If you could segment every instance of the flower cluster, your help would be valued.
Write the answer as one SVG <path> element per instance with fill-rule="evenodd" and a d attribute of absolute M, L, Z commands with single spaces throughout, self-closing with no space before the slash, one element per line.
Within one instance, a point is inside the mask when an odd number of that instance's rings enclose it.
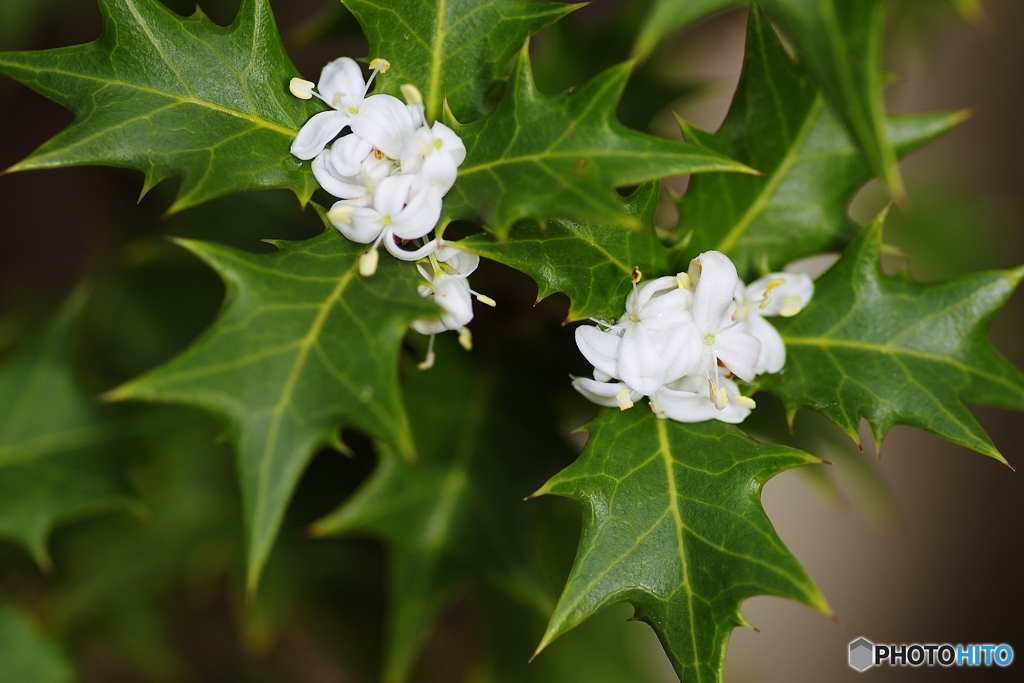
<path fill-rule="evenodd" d="M 382 243 L 389 253 L 402 260 L 415 261 L 426 257 L 439 247 L 438 241 L 425 239 L 440 218 L 443 196 L 450 190 L 466 154 L 464 143 L 451 129 L 439 122 L 427 126 L 421 95 L 416 87 L 407 83 L 401 89 L 407 103 L 387 94 L 366 95 L 375 76 L 391 67 L 385 59 L 375 59 L 369 64 L 373 72 L 365 83 L 358 63 L 344 56 L 325 65 L 317 84 L 297 78 L 291 80 L 290 92 L 301 99 L 317 97 L 332 109 L 313 116 L 299 131 L 291 147 L 292 154 L 303 160 L 312 160 L 312 171 L 323 189 L 339 199 L 328 212 L 328 219 L 344 236 L 355 242 L 372 245 L 360 260 L 360 274 L 370 276 L 377 270 L 378 248 Z M 412 250 L 405 247 L 414 240 L 420 242 Z M 348 128 L 349 134 L 339 137 Z"/>
<path fill-rule="evenodd" d="M 399 259 L 419 262 L 416 267 L 424 279 L 418 293 L 438 304 L 443 314 L 414 321 L 412 328 L 431 337 L 426 359 L 419 367 L 425 370 L 434 364 L 434 335 L 447 330 L 458 331 L 461 346 L 471 349 L 471 335 L 466 325 L 473 319 L 472 298 L 494 307 L 495 301 L 470 289 L 467 278 L 479 264 L 479 257 L 460 250 L 453 243 L 427 237 L 440 217 L 443 196 L 450 190 L 466 154 L 464 143 L 451 129 L 439 122 L 427 126 L 420 91 L 410 83 L 401 87 L 406 104 L 387 94 L 366 95 L 376 75 L 387 71 L 391 64 L 381 58 L 370 61 L 371 75 L 365 82 L 359 64 L 344 56 L 324 66 L 318 84 L 294 77 L 289 90 L 300 99 L 319 98 L 331 109 L 314 115 L 299 131 L 291 147 L 292 154 L 303 160 L 312 160 L 312 170 L 321 187 L 338 199 L 326 216 L 347 239 L 372 246 L 360 259 L 359 270 L 364 277 L 376 273 L 379 245 Z M 420 243 L 410 250 L 405 247 L 414 240 Z"/>
<path fill-rule="evenodd" d="M 733 377 L 750 383 L 758 374 L 779 372 L 785 363 L 786 351 L 782 338 L 765 316 L 789 317 L 797 314 L 813 296 L 813 283 L 806 274 L 771 273 L 746 286 L 739 279 L 733 262 L 721 252 L 707 251 L 692 260 L 688 272 L 653 280 L 638 286 L 639 272 L 634 271 L 634 290 L 627 299 L 625 313 L 615 324 L 597 320 L 598 326 L 582 326 L 576 329 L 577 346 L 594 368 L 594 378 L 575 378 L 572 385 L 594 403 L 628 409 L 643 396 L 649 397 L 651 410 L 659 417 L 690 423 L 713 419 L 731 423 L 741 423 L 755 406 L 754 401 L 743 395 Z"/>

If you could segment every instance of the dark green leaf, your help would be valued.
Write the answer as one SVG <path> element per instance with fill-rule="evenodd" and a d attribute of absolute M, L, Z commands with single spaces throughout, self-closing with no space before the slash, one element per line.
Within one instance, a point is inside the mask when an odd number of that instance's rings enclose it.
<path fill-rule="evenodd" d="M 880 270 L 883 215 L 854 240 L 841 259 L 817 281 L 815 296 L 799 315 L 775 323 L 786 343 L 788 358 L 783 374 L 763 376 L 762 387 L 780 396 L 791 416 L 799 407 L 809 407 L 826 415 L 856 440 L 861 417 L 869 421 L 877 448 L 891 425 L 904 424 L 919 427 L 954 442 L 1005 462 L 967 406 L 975 403 L 1024 410 L 1024 376 L 993 348 L 987 338 L 988 324 L 1024 275 L 1024 269 L 982 273 L 933 284 L 914 283 L 905 272 L 889 277 Z"/>
<path fill-rule="evenodd" d="M 733 158 L 761 171 L 764 176 L 728 175 L 694 177 L 680 205 L 680 238 L 694 231 L 686 251 L 691 256 L 712 248 L 729 254 L 741 274 L 750 275 L 758 269 L 778 270 L 789 261 L 821 252 L 842 250 L 857 232 L 857 226 L 847 217 L 847 206 L 857 190 L 872 176 L 841 124 L 802 69 L 789 57 L 763 12 L 754 6 L 750 13 L 744 69 L 729 115 L 717 134 L 711 135 L 683 123 L 686 139 Z M 967 112 L 889 117 L 888 130 L 900 156 L 915 150 L 966 119 Z"/>
<path fill-rule="evenodd" d="M 146 190 L 170 176 L 182 176 L 182 184 L 171 213 L 225 194 L 245 190 L 288 188 L 304 203 L 318 186 L 311 174 L 288 150 L 298 128 L 318 109 L 289 95 L 287 82 L 296 72 L 284 51 L 267 0 L 242 0 L 236 21 L 228 28 L 216 26 L 199 12 L 187 19 L 176 15 L 157 0 L 99 0 L 104 19 L 104 34 L 94 43 L 38 52 L 0 53 L 0 71 L 75 112 L 76 121 L 9 171 L 96 164 L 143 170 Z"/>
<path fill-rule="evenodd" d="M 761 4 L 777 18 L 829 103 L 854 139 L 873 173 L 881 177 L 894 198 L 902 199 L 905 193 L 896 163 L 897 155 L 888 131 L 883 99 L 884 76 L 881 68 L 882 0 L 765 0 Z M 662 39 L 707 14 L 724 9 L 748 4 L 745 0 L 655 0 L 651 13 L 642 30 L 634 51 L 639 56 L 646 56 Z"/>
<path fill-rule="evenodd" d="M 659 183 L 649 183 L 640 187 L 625 203 L 625 210 L 643 223 L 638 230 L 624 230 L 620 225 L 553 218 L 543 227 L 534 221 L 521 221 L 512 227 L 507 241 L 501 241 L 486 233 L 472 236 L 460 242 L 461 247 L 529 274 L 538 284 L 538 301 L 557 292 L 563 292 L 571 298 L 567 321 L 596 317 L 611 320 L 621 316 L 625 298 L 630 290 L 630 276 L 635 266 L 648 276 L 662 275 L 668 268 L 667 252 L 655 234 L 653 220 L 659 197 Z"/>
<path fill-rule="evenodd" d="M 457 117 L 464 120 L 477 119 L 485 113 L 484 101 L 488 91 L 495 82 L 503 78 L 510 59 L 527 38 L 580 6 L 556 2 L 529 0 L 421 0 L 387 3 L 371 0 L 344 0 L 344 4 L 359 20 L 370 43 L 370 57 L 384 57 L 391 62 L 392 69 L 381 77 L 381 91 L 398 95 L 401 84 L 412 83 L 421 90 L 428 120 L 439 118 L 444 100 Z"/>
<path fill-rule="evenodd" d="M 72 669 L 65 657 L 54 645 L 38 633 L 37 628 L 17 609 L 9 604 L 0 602 L 0 667 L 5 683 L 71 683 L 76 678 Z"/>
<path fill-rule="evenodd" d="M 575 498 L 583 507 L 583 532 L 573 569 L 538 650 L 606 606 L 623 601 L 634 604 L 637 617 L 654 627 L 682 681 L 720 681 L 727 643 L 732 629 L 745 623 L 738 608 L 743 600 L 756 595 L 774 595 L 799 600 L 829 615 L 831 611 L 807 574 L 779 539 L 760 505 L 760 491 L 767 480 L 784 470 L 821 461 L 799 450 L 755 442 L 732 426 L 716 421 L 688 424 L 659 419 L 640 407 L 627 411 L 604 409 L 588 427 L 590 439 L 579 459 L 548 482 L 537 492 Z"/>
<path fill-rule="evenodd" d="M 521 377 L 499 378 L 492 369 L 470 367 L 455 355 L 461 353 L 449 339 L 438 340 L 442 347 L 438 368 L 412 375 L 404 386 L 419 460 L 409 464 L 387 445 L 379 445 L 380 462 L 373 476 L 353 498 L 314 527 L 317 534 L 369 534 L 385 540 L 389 552 L 391 604 L 388 629 L 389 644 L 383 679 L 387 683 L 399 683 L 407 678 L 440 610 L 446 606 L 456 590 L 474 579 L 487 581 L 536 605 L 545 603 L 545 596 L 526 569 L 523 550 L 517 547 L 517 512 L 524 510 L 523 498 L 532 484 L 524 481 L 523 454 L 535 457 L 551 451 L 550 440 L 558 446 L 558 438 L 537 428 L 527 431 L 510 414 L 531 388 Z"/>
<path fill-rule="evenodd" d="M 41 567 L 48 569 L 51 564 L 46 545 L 50 533 L 58 524 L 91 514 L 134 507 L 112 452 L 113 443 L 124 436 L 123 410 L 113 406 L 99 407 L 94 396 L 82 386 L 72 367 L 71 346 L 73 327 L 85 297 L 79 290 L 38 336 L 30 340 L 0 367 L 0 475 L 0 537 L 16 541 L 25 547 Z"/>
<path fill-rule="evenodd" d="M 204 407 L 227 418 L 238 455 L 248 540 L 249 588 L 254 590 L 290 496 L 311 455 L 320 447 L 340 444 L 338 432 L 342 424 L 353 425 L 393 444 L 402 455 L 411 456 L 413 449 L 398 386 L 398 353 L 408 322 L 436 310 L 415 291 L 420 278 L 413 265 L 384 257 L 374 277 L 362 278 L 357 271 L 357 261 L 365 248 L 329 229 L 316 238 L 300 242 L 280 242 L 281 250 L 270 254 L 252 254 L 209 243 L 180 241 L 219 273 L 228 288 L 222 315 L 194 344 L 174 360 L 111 392 L 110 397 L 186 403 Z"/>
<path fill-rule="evenodd" d="M 747 167 L 703 148 L 668 139 L 662 139 L 625 128 L 615 120 L 615 110 L 631 71 L 631 62 L 610 68 L 573 92 L 550 97 L 541 94 L 534 86 L 528 52 L 524 47 L 516 61 L 506 92 L 495 110 L 479 121 L 462 125 L 446 114 L 446 122 L 461 136 L 467 148 L 467 157 L 460 169 L 457 182 L 445 199 L 442 224 L 455 219 L 478 220 L 504 238 L 513 222 L 528 217 L 542 222 L 550 218 L 571 216 L 575 220 L 591 219 L 640 227 L 640 221 L 626 213 L 614 188 L 639 184 L 675 174 L 720 171 L 752 172 Z"/>

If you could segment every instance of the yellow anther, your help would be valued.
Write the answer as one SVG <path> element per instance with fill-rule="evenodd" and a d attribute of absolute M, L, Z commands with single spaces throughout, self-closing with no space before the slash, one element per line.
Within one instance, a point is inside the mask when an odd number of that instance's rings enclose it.
<path fill-rule="evenodd" d="M 370 62 L 369 66 L 371 70 L 378 71 L 381 73 L 386 73 L 390 69 L 391 65 L 389 61 L 385 59 L 381 58 L 375 58 Z"/>
<path fill-rule="evenodd" d="M 655 415 L 662 415 L 666 413 L 665 409 L 658 405 L 653 401 L 649 401 L 649 406 Z"/>
<path fill-rule="evenodd" d="M 496 301 L 490 297 L 485 295 L 480 294 L 476 294 L 476 299 L 481 303 L 491 307 L 496 307 Z"/>
<path fill-rule="evenodd" d="M 379 260 L 379 255 L 376 249 L 373 248 L 362 255 L 359 260 L 359 271 L 361 276 L 365 277 L 369 277 L 375 274 Z"/>
<path fill-rule="evenodd" d="M 745 322 L 749 319 L 750 311 L 749 305 L 743 304 L 744 305 L 737 306 L 732 315 L 732 320 L 735 322 Z"/>
<path fill-rule="evenodd" d="M 375 148 L 373 151 L 374 158 L 378 160 L 383 160 L 385 156 L 385 154 L 380 150 Z"/>
<path fill-rule="evenodd" d="M 410 83 L 405 83 L 400 86 L 400 90 L 407 104 L 411 105 L 422 104 L 423 102 L 422 94 L 416 86 Z"/>
<path fill-rule="evenodd" d="M 689 274 L 685 272 L 677 273 L 676 279 L 677 285 L 680 289 L 691 289 L 693 285 L 693 281 Z"/>
<path fill-rule="evenodd" d="M 620 391 L 616 396 L 616 401 L 620 411 L 624 411 L 633 407 L 635 405 L 630 398 L 630 390 L 626 388 Z"/>
<path fill-rule="evenodd" d="M 799 313 L 802 309 L 802 304 L 800 298 L 797 296 L 793 296 L 787 297 L 783 300 L 783 305 L 778 314 L 783 317 L 792 317 Z"/>
<path fill-rule="evenodd" d="M 757 406 L 754 400 L 748 397 L 739 395 L 733 398 L 737 405 L 748 410 L 752 410 Z"/>
<path fill-rule="evenodd" d="M 764 309 L 770 304 L 771 298 L 771 290 L 786 283 L 786 281 L 781 278 L 776 278 L 768 283 L 765 288 L 763 298 L 759 306 L 760 309 Z"/>
<path fill-rule="evenodd" d="M 291 79 L 289 86 L 289 89 L 292 95 L 303 100 L 310 100 L 313 96 L 312 90 L 315 86 L 315 83 L 296 77 Z"/>
<path fill-rule="evenodd" d="M 472 336 L 468 327 L 461 327 L 458 333 L 458 341 L 464 350 L 468 351 L 472 350 Z"/>
<path fill-rule="evenodd" d="M 727 393 L 723 387 L 719 387 L 716 392 L 714 403 L 715 407 L 719 410 L 724 410 L 728 406 L 729 400 Z"/>
<path fill-rule="evenodd" d="M 349 224 L 354 213 L 355 207 L 338 203 L 328 211 L 327 216 L 331 222 L 336 223 Z"/>

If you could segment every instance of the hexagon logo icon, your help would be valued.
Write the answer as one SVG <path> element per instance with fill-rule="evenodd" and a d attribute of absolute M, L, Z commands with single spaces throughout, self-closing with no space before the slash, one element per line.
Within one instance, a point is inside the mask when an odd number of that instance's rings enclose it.
<path fill-rule="evenodd" d="M 862 672 L 874 665 L 873 654 L 874 647 L 873 643 L 861 637 L 849 643 L 849 666 L 858 671 Z"/>

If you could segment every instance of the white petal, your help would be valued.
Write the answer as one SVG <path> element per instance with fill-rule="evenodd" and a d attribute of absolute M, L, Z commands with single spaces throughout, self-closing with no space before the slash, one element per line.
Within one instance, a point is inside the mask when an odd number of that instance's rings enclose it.
<path fill-rule="evenodd" d="M 702 360 L 702 346 L 701 339 L 696 327 L 691 320 L 687 324 L 683 324 L 668 330 L 658 333 L 657 343 L 662 350 L 663 360 L 663 371 L 666 379 L 670 381 L 698 371 Z"/>
<path fill-rule="evenodd" d="M 392 222 L 391 227 L 397 237 L 408 240 L 426 236 L 436 225 L 440 216 L 442 205 L 441 193 L 434 187 L 430 186 L 423 188 L 411 195 L 406 206 L 398 214 L 392 214 Z M 393 178 L 410 178 L 410 176 L 393 176 L 385 180 Z"/>
<path fill-rule="evenodd" d="M 594 326 L 588 325 L 583 325 L 576 328 L 575 337 L 578 348 L 587 360 L 595 367 L 595 371 L 599 371 L 604 375 L 618 379 L 617 367 L 621 338 L 614 334 L 601 330 Z"/>
<path fill-rule="evenodd" d="M 301 160 L 310 160 L 319 154 L 350 123 L 349 115 L 336 111 L 319 112 L 308 120 L 299 130 L 291 145 L 290 152 Z"/>
<path fill-rule="evenodd" d="M 756 307 L 761 315 L 779 315 L 787 306 L 787 299 L 794 298 L 799 301 L 798 308 L 803 308 L 812 298 L 814 291 L 814 284 L 810 277 L 802 273 L 798 274 L 784 273 L 771 273 L 750 284 L 746 289 L 746 295 L 752 307 Z"/>
<path fill-rule="evenodd" d="M 462 250 L 453 242 L 442 241 L 440 248 L 437 249 L 436 256 L 438 260 L 447 264 L 457 272 L 458 276 L 465 277 L 469 275 L 477 269 L 481 258 L 478 255 Z"/>
<path fill-rule="evenodd" d="M 677 421 L 691 423 L 714 419 L 733 424 L 741 423 L 749 414 L 750 410 L 741 406 L 734 398 L 739 395 L 739 389 L 735 382 L 724 378 L 719 381 L 730 399 L 728 405 L 722 410 L 718 410 L 709 397 L 709 388 L 706 379 L 697 377 L 686 377 L 663 388 L 650 397 L 660 410 L 658 416 L 671 418 Z"/>
<path fill-rule="evenodd" d="M 356 134 L 352 133 L 339 139 L 331 147 L 330 161 L 334 172 L 340 176 L 355 176 L 362 172 L 363 163 L 372 152 L 373 148 L 371 144 Z"/>
<path fill-rule="evenodd" d="M 432 125 L 431 131 L 436 139 L 441 142 L 440 151 L 451 157 L 457 167 L 461 165 L 465 159 L 466 155 L 466 149 L 464 144 L 460 137 L 451 129 L 442 123 L 438 121 Z"/>
<path fill-rule="evenodd" d="M 608 383 L 600 382 L 587 378 L 575 378 L 572 383 L 573 387 L 587 399 L 599 405 L 609 407 L 619 407 L 617 396 L 624 390 L 629 391 L 628 395 L 631 402 L 635 402 L 642 398 L 642 394 L 632 390 L 625 384 L 621 382 L 614 382 Z"/>
<path fill-rule="evenodd" d="M 661 350 L 651 337 L 648 331 L 640 325 L 633 325 L 625 330 L 621 340 L 616 374 L 631 387 L 642 394 L 648 396 L 659 388 L 668 380 L 664 373 L 664 361 Z"/>
<path fill-rule="evenodd" d="M 673 284 L 673 289 L 652 298 L 639 312 L 640 321 L 648 330 L 663 330 L 670 329 L 683 325 L 694 325 L 693 317 L 688 308 L 692 294 L 687 290 L 679 288 L 674 285 L 675 278 L 662 278 L 671 280 Z"/>
<path fill-rule="evenodd" d="M 348 107 L 358 108 L 362 100 L 366 85 L 359 65 L 353 59 L 342 57 L 327 64 L 322 70 L 318 84 L 318 89 L 322 97 L 332 106 L 336 109 L 342 110 Z"/>
<path fill-rule="evenodd" d="M 397 175 L 384 178 L 377 185 L 374 192 L 373 204 L 375 209 L 383 216 L 390 216 L 393 221 L 401 213 L 409 199 L 410 190 L 415 179 L 410 176 Z"/>
<path fill-rule="evenodd" d="M 316 156 L 312 163 L 312 171 L 321 187 L 331 195 L 340 199 L 360 199 L 368 197 L 367 188 L 355 177 L 340 177 L 333 172 L 330 161 L 330 152 L 326 150 Z"/>
<path fill-rule="evenodd" d="M 439 315 L 437 317 L 417 319 L 410 324 L 415 331 L 425 335 L 438 334 L 447 330 Z"/>
<path fill-rule="evenodd" d="M 467 283 L 464 279 L 448 277 L 441 275 L 434 283 L 435 291 L 434 300 L 445 310 L 440 319 L 448 329 L 457 330 L 471 322 L 473 318 L 472 297 Z"/>
<path fill-rule="evenodd" d="M 392 159 L 400 159 L 406 142 L 415 131 L 414 121 L 406 106 L 397 98 L 383 94 L 368 97 L 362 102 L 358 114 L 354 115 L 351 124 L 352 130 Z"/>
<path fill-rule="evenodd" d="M 338 226 L 339 230 L 349 239 L 356 242 L 367 244 L 376 240 L 384 228 L 381 222 L 381 215 L 372 208 L 367 207 L 355 209 L 350 224 Z"/>
<path fill-rule="evenodd" d="M 439 189 L 442 196 L 450 190 L 457 177 L 457 166 L 448 155 L 437 153 L 426 156 L 416 173 L 418 187 L 433 185 Z M 405 165 L 402 170 L 405 172 Z"/>
<path fill-rule="evenodd" d="M 425 110 L 423 102 L 408 104 L 407 105 L 414 127 L 417 128 L 424 125 L 425 121 Z"/>
<path fill-rule="evenodd" d="M 699 268 L 699 278 L 694 292 L 693 311 L 694 319 L 700 329 L 715 332 L 721 325 L 733 301 L 738 280 L 735 267 L 729 258 L 717 251 L 707 251 L 696 257 Z"/>
<path fill-rule="evenodd" d="M 735 328 L 717 333 L 715 349 L 718 357 L 726 368 L 745 381 L 752 381 L 756 375 L 755 371 L 761 352 L 761 342 L 755 337 Z"/>
<path fill-rule="evenodd" d="M 436 240 L 431 240 L 422 246 L 413 250 L 407 250 L 397 243 L 393 232 L 389 231 L 388 235 L 383 239 L 383 243 L 388 252 L 395 257 L 401 260 L 408 261 L 417 261 L 426 257 L 437 249 L 437 244 Z M 423 277 L 427 277 L 426 273 Z"/>
<path fill-rule="evenodd" d="M 750 317 L 745 327 L 746 331 L 756 337 L 761 343 L 761 350 L 755 372 L 758 376 L 763 373 L 778 373 L 786 363 L 786 348 L 783 340 L 773 325 L 762 317 L 755 314 Z"/>

